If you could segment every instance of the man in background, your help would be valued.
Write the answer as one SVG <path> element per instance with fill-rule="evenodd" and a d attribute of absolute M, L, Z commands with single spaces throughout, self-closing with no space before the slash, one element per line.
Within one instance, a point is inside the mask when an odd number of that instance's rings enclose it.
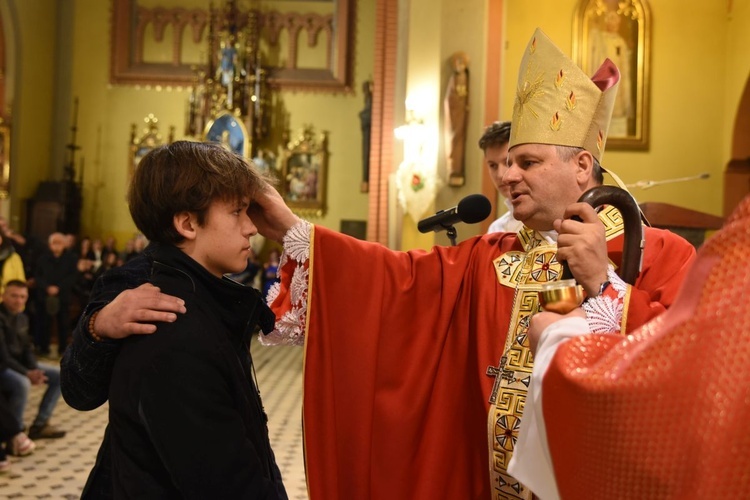
<path fill-rule="evenodd" d="M 58 353 L 61 357 L 66 348 L 70 326 L 70 312 L 72 291 L 77 275 L 77 260 L 74 253 L 66 248 L 66 236 L 61 233 L 52 233 L 49 237 L 48 242 L 49 252 L 41 256 L 38 261 L 34 276 L 36 283 L 37 301 L 37 311 L 41 319 L 41 324 L 37 332 L 36 344 L 40 354 L 49 356 L 52 325 L 56 323 L 56 327 L 58 339 Z"/>
<path fill-rule="evenodd" d="M 499 232 L 518 232 L 524 225 L 513 217 L 512 205 L 510 201 L 510 185 L 502 183 L 502 177 L 508 169 L 507 163 L 511 126 L 511 121 L 495 122 L 488 126 L 479 140 L 479 146 L 484 154 L 484 161 L 487 166 L 489 175 L 497 190 L 502 196 L 507 211 L 489 226 L 488 233 Z"/>
<path fill-rule="evenodd" d="M 38 363 L 33 353 L 30 339 L 28 334 L 29 323 L 24 311 L 29 296 L 27 283 L 17 280 L 7 282 L 0 306 L 0 387 L 9 394 L 9 403 L 20 428 L 24 428 L 23 415 L 31 385 L 47 384 L 47 389 L 42 398 L 37 415 L 32 424 L 28 434 L 30 439 L 53 438 L 62 438 L 66 431 L 60 430 L 48 423 L 61 394 L 60 383 L 60 371 L 57 367 L 43 363 Z"/>

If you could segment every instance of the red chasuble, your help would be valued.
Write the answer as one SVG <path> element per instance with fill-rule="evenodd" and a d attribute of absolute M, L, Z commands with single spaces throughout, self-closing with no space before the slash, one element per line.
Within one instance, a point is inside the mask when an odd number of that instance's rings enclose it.
<path fill-rule="evenodd" d="M 572 339 L 560 347 L 544 377 L 542 402 L 548 441 L 561 498 L 661 499 L 750 498 L 750 309 L 747 298 L 750 287 L 750 197 L 746 198 L 722 230 L 704 244 L 673 308 L 626 339 L 610 335 L 588 335 Z"/>
<path fill-rule="evenodd" d="M 318 226 L 314 228 L 310 253 L 304 376 L 303 415 L 306 472 L 311 500 L 381 500 L 491 499 L 487 419 L 493 379 L 485 374 L 488 367 L 497 365 L 505 345 L 516 289 L 500 283 L 493 261 L 510 251 L 523 251 L 519 238 L 512 233 L 496 233 L 470 239 L 455 247 L 437 247 L 431 251 L 395 252 L 375 243 L 363 242 Z M 693 248 L 683 240 L 665 231 L 649 230 L 643 271 L 627 305 L 629 327 L 659 313 L 671 303 Z M 281 295 L 271 304 L 280 319 L 289 304 L 291 272 L 296 263 L 290 261 L 282 269 Z M 608 242 L 614 264 L 620 263 L 621 236 Z"/>

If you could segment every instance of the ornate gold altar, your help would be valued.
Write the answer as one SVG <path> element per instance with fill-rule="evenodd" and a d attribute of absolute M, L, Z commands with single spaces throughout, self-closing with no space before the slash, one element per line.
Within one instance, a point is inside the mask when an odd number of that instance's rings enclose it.
<path fill-rule="evenodd" d="M 229 0 L 222 7 L 210 9 L 208 44 L 208 65 L 204 68 L 195 68 L 195 79 L 189 99 L 185 135 L 200 140 L 222 143 L 231 150 L 250 158 L 258 156 L 274 157 L 276 148 L 271 145 L 285 143 L 288 128 L 286 112 L 278 95 L 272 92 L 268 84 L 268 70 L 264 66 L 263 55 L 260 46 L 260 12 L 254 1 L 248 10 L 241 10 L 235 0 Z"/>

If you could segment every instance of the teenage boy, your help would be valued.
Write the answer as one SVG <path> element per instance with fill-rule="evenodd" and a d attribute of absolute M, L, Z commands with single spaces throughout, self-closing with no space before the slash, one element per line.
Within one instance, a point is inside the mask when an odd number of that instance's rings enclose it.
<path fill-rule="evenodd" d="M 142 159 L 132 178 L 128 196 L 129 210 L 138 229 L 154 244 L 151 283 L 162 290 L 183 300 L 188 311 L 174 322 L 161 324 L 153 335 L 126 338 L 115 363 L 110 386 L 110 426 L 114 498 L 232 498 L 287 499 L 269 439 L 266 418 L 254 379 L 248 343 L 257 324 L 267 331 L 273 330 L 273 317 L 257 291 L 222 276 L 244 270 L 250 251 L 249 237 L 258 232 L 247 212 L 250 201 L 266 182 L 244 159 L 213 144 L 182 141 L 155 149 Z"/>

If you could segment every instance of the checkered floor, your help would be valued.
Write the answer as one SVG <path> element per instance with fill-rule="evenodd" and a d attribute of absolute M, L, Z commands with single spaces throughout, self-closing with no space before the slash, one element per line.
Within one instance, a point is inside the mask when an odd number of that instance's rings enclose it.
<path fill-rule="evenodd" d="M 75 499 L 79 497 L 95 459 L 108 418 L 106 405 L 90 412 L 79 412 L 67 406 L 61 398 L 51 420 L 52 424 L 67 431 L 67 435 L 63 439 L 35 441 L 37 446 L 33 454 L 25 457 L 11 457 L 12 465 L 10 472 L 0 475 L 0 498 L 19 499 L 31 499 L 54 498 Z M 303 350 L 298 347 L 263 347 L 254 340 L 251 348 L 265 408 L 269 416 L 269 426 L 271 441 L 290 500 L 308 500 L 305 482 L 302 447 L 301 411 L 302 364 Z M 32 387 L 25 421 L 30 422 L 35 414 L 44 388 Z"/>

